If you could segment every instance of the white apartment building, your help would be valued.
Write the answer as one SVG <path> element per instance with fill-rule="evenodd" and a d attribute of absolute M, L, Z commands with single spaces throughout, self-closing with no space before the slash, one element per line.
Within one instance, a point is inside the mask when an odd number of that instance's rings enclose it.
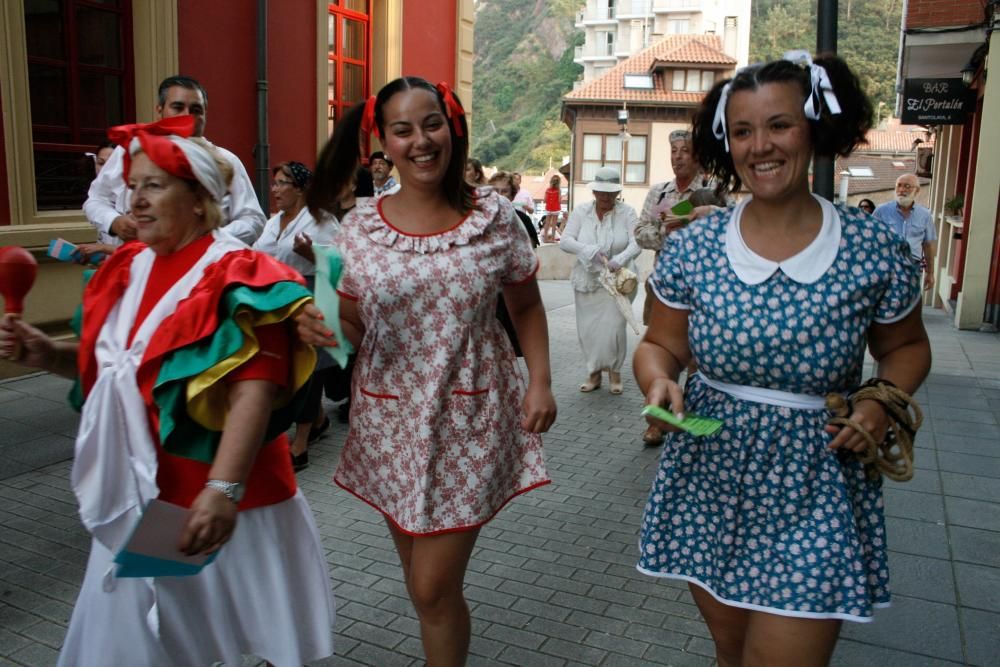
<path fill-rule="evenodd" d="M 581 83 L 586 83 L 605 73 L 618 63 L 666 36 L 678 34 L 715 34 L 723 40 L 724 53 L 736 59 L 739 68 L 748 64 L 750 31 L 751 0 L 586 0 L 585 7 L 577 14 L 575 26 L 585 31 L 585 45 L 576 49 L 574 61 L 585 68 Z"/>

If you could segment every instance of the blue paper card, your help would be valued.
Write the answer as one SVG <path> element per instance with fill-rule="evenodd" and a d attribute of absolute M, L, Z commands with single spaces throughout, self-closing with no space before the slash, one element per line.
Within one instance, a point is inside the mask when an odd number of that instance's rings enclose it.
<path fill-rule="evenodd" d="M 76 261 L 79 256 L 76 245 L 60 238 L 50 240 L 48 248 L 47 254 L 52 257 L 58 260 L 68 262 Z"/>
<path fill-rule="evenodd" d="M 213 561 L 219 552 L 206 555 L 189 556 L 178 550 L 177 546 L 190 513 L 187 508 L 154 499 L 148 505 L 125 545 L 115 557 L 114 562 L 118 565 L 115 576 L 122 578 L 180 576 L 189 576 L 197 574 L 207 565 Z"/>
<path fill-rule="evenodd" d="M 48 255 L 58 260 L 68 262 L 79 262 L 82 258 L 81 254 L 76 245 L 61 238 L 57 238 L 50 241 L 47 252 Z M 106 257 L 105 253 L 94 253 L 88 258 L 87 263 L 92 264 L 99 264 Z"/>

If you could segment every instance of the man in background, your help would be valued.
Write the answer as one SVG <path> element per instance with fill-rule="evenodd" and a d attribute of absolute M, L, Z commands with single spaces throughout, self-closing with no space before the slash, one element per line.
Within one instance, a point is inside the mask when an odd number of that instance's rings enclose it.
<path fill-rule="evenodd" d="M 129 192 L 123 177 L 124 148 L 117 146 L 91 185 L 83 209 L 88 220 L 98 232 L 101 243 L 117 246 L 136 237 L 136 223 L 130 212 Z M 252 245 L 262 232 L 266 219 L 256 197 L 252 183 L 243 164 L 235 154 L 219 146 L 214 146 L 233 169 L 233 177 L 228 194 L 221 204 L 225 230 L 248 245 Z M 195 118 L 194 136 L 203 137 L 207 114 L 207 94 L 199 82 L 190 77 L 178 75 L 166 78 L 160 84 L 155 112 L 158 119 L 189 114 Z"/>
<path fill-rule="evenodd" d="M 375 151 L 369 158 L 369 164 L 368 168 L 371 173 L 374 187 L 374 195 L 376 199 L 398 192 L 401 187 L 391 175 L 393 164 L 390 158 L 383 151 Z"/>
<path fill-rule="evenodd" d="M 897 179 L 895 189 L 895 199 L 879 206 L 875 209 L 874 216 L 881 221 L 890 225 L 896 234 L 907 241 L 914 261 L 920 262 L 924 270 L 923 290 L 930 290 L 934 284 L 934 263 L 936 255 L 937 232 L 929 209 L 916 203 L 915 200 L 920 191 L 919 179 L 913 174 L 904 174 Z"/>
<path fill-rule="evenodd" d="M 647 195 L 635 231 L 635 238 L 639 247 L 656 251 L 658 255 L 666 236 L 687 224 L 693 218 L 708 214 L 716 207 L 706 206 L 697 208 L 687 216 L 676 216 L 670 211 L 677 204 L 690 198 L 696 191 L 715 187 L 714 182 L 702 173 L 701 168 L 694 155 L 691 132 L 680 128 L 669 133 L 671 165 L 674 173 L 674 180 L 653 184 Z M 662 441 L 664 433 L 657 427 L 650 425 L 641 437 L 647 446 L 658 446 Z M 646 277 L 644 281 L 646 294 L 643 311 L 643 324 L 648 325 L 654 297 Z"/>

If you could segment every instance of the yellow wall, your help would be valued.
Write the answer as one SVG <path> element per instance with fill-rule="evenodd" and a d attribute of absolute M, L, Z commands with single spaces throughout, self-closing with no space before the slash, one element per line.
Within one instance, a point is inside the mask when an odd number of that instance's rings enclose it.
<path fill-rule="evenodd" d="M 34 168 L 27 75 L 23 2 L 0 2 L 0 94 L 3 98 L 4 116 L 3 121 L 12 225 L 0 228 L 0 246 L 18 245 L 29 249 L 40 262 L 38 278 L 26 301 L 25 320 L 37 324 L 58 326 L 70 318 L 80 300 L 82 267 L 53 260 L 44 255 L 50 239 L 63 238 L 72 242 L 93 242 L 97 236 L 81 211 L 37 211 L 35 207 L 34 179 L 24 176 L 34 174 Z M 156 100 L 156 89 L 160 80 L 177 70 L 177 25 L 176 0 L 133 3 L 133 30 L 137 121 L 151 121 Z"/>
<path fill-rule="evenodd" d="M 966 256 L 962 287 L 956 304 L 955 323 L 960 329 L 979 329 L 983 321 L 992 255 L 997 213 L 997 194 L 1000 189 L 1000 134 L 1000 76 L 995 75 L 986 77 L 981 129 L 974 187 L 977 196 L 973 200 L 971 214 L 963 235 L 966 243 Z M 991 53 L 1000 53 L 1000 32 L 994 32 L 989 40 Z"/>
<path fill-rule="evenodd" d="M 468 125 L 471 131 L 474 110 L 473 89 L 474 59 L 474 34 L 475 8 L 473 0 L 458 0 L 457 23 L 455 88 L 466 109 Z"/>

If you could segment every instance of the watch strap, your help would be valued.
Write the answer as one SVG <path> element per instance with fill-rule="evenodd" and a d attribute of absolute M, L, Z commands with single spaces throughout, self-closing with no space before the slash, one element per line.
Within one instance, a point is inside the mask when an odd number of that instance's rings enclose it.
<path fill-rule="evenodd" d="M 220 492 L 224 495 L 231 501 L 237 504 L 242 500 L 244 489 L 244 485 L 239 482 L 232 482 L 223 480 L 211 479 L 206 482 L 206 488 L 211 488 Z"/>

